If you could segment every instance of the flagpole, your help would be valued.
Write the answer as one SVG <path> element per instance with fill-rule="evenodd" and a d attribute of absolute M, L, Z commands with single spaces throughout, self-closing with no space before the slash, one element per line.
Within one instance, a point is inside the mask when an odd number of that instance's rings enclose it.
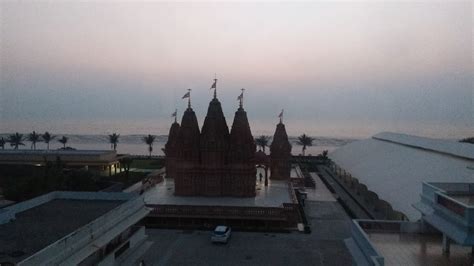
<path fill-rule="evenodd" d="M 190 95 L 191 89 L 188 89 L 189 94 L 188 101 L 188 108 L 191 108 L 191 93 Z"/>
<path fill-rule="evenodd" d="M 214 82 L 215 86 L 214 91 L 214 99 L 216 99 L 217 95 L 216 97 L 217 85 L 217 80 L 215 77 Z"/>

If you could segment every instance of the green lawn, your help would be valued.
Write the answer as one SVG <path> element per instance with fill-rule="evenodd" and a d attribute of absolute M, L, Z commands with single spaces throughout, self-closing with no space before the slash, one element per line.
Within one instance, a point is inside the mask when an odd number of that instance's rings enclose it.
<path fill-rule="evenodd" d="M 164 163 L 162 159 L 134 159 L 131 165 L 131 168 L 146 169 L 159 169 L 163 167 L 164 165 Z"/>

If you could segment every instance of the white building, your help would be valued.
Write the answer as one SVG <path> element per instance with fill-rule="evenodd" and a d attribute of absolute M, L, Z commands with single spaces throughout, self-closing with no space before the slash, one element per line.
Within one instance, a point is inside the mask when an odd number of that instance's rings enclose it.
<path fill-rule="evenodd" d="M 145 228 L 139 223 L 149 212 L 144 203 L 143 197 L 135 194 L 127 193 L 83 192 L 68 192 L 56 191 L 41 196 L 0 210 L 0 264 L 31 265 L 115 265 L 135 263 L 134 258 L 145 252 L 150 243 L 146 242 Z"/>
<path fill-rule="evenodd" d="M 353 142 L 337 149 L 329 155 L 336 165 L 345 170 L 353 179 L 357 179 L 358 183 L 365 185 L 369 191 L 373 191 L 380 199 L 389 203 L 393 209 L 402 213 L 411 221 L 417 220 L 422 216 L 412 205 L 418 201 L 423 182 L 463 182 L 470 183 L 474 182 L 474 145 L 455 141 L 435 139 L 392 133 L 380 133 L 371 138 Z"/>

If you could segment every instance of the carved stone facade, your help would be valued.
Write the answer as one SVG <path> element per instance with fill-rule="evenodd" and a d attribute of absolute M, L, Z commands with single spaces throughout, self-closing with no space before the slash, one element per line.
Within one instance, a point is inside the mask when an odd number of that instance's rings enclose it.
<path fill-rule="evenodd" d="M 178 129 L 176 145 L 173 144 L 174 138 L 170 137 L 166 146 L 167 166 L 171 165 L 168 175 L 174 178 L 176 195 L 185 196 L 219 196 L 254 197 L 256 193 L 255 189 L 256 171 L 254 159 L 256 147 L 249 125 L 246 113 L 241 105 L 235 114 L 234 120 L 230 133 L 219 101 L 215 95 L 209 105 L 207 114 L 200 132 L 196 116 L 191 106 L 184 112 L 180 128 Z"/>
<path fill-rule="evenodd" d="M 284 124 L 280 121 L 276 128 L 270 148 L 270 168 L 271 174 L 270 178 L 276 180 L 286 180 L 290 178 L 291 164 L 290 166 L 291 152 L 292 147 L 288 139 L 288 136 Z"/>

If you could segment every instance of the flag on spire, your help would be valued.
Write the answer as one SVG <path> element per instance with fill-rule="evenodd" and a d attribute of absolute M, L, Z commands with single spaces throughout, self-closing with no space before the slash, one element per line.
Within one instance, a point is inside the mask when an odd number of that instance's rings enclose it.
<path fill-rule="evenodd" d="M 214 82 L 210 88 L 211 89 L 216 89 L 216 87 L 217 79 L 214 79 Z"/>
<path fill-rule="evenodd" d="M 188 98 L 188 108 L 191 108 L 191 97 L 190 95 L 191 89 L 188 89 L 188 92 L 181 98 L 183 99 Z"/>
<path fill-rule="evenodd" d="M 243 91 L 237 98 L 237 100 L 242 100 L 243 98 Z"/>
<path fill-rule="evenodd" d="M 217 80 L 215 77 L 214 82 L 211 87 L 210 89 L 214 89 L 214 99 L 216 99 L 217 93 L 216 95 L 217 87 L 216 89 L 217 84 L 216 86 Z"/>

